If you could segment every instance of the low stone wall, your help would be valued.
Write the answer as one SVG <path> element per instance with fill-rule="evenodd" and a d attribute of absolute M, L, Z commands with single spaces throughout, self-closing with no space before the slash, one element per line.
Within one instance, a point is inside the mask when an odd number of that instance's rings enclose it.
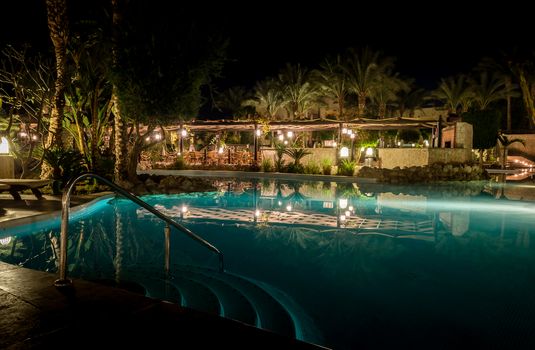
<path fill-rule="evenodd" d="M 375 178 L 378 182 L 389 183 L 420 183 L 442 181 L 464 181 L 483 180 L 488 178 L 487 172 L 477 164 L 433 164 L 425 167 L 415 166 L 402 169 L 398 167 L 393 169 L 362 167 L 357 174 L 358 177 L 367 178 Z"/>
<path fill-rule="evenodd" d="M 472 154 L 470 149 L 442 148 L 377 148 L 378 153 L 379 163 L 381 168 L 392 169 L 398 167 L 402 168 L 407 167 L 424 166 L 437 163 L 464 163 L 472 161 Z"/>

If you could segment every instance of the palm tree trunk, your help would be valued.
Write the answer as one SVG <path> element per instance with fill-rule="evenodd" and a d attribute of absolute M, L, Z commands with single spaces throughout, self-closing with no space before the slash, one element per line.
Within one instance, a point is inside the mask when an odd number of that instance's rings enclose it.
<path fill-rule="evenodd" d="M 56 61 L 56 75 L 54 95 L 50 119 L 49 132 L 44 145 L 46 149 L 53 145 L 62 148 L 62 124 L 65 101 L 64 95 L 66 84 L 66 69 L 67 55 L 66 55 L 68 36 L 68 24 L 66 0 L 46 0 L 48 26 L 51 40 L 53 44 Z M 52 171 L 51 167 L 43 163 L 41 177 L 45 178 L 50 177 Z"/>
<path fill-rule="evenodd" d="M 511 98 L 512 98 L 510 93 L 507 93 L 506 99 L 507 105 L 506 109 L 507 127 L 507 131 L 510 132 L 512 128 L 511 102 Z M 510 77 L 506 77 L 505 84 L 507 91 L 511 91 L 511 87 L 512 83 Z"/>
<path fill-rule="evenodd" d="M 366 94 L 362 93 L 359 93 L 358 96 L 358 117 L 363 117 L 366 105 Z"/>
<path fill-rule="evenodd" d="M 344 99 L 343 97 L 339 97 L 338 99 L 339 111 L 339 119 L 340 121 L 344 120 Z"/>
<path fill-rule="evenodd" d="M 111 101 L 113 105 L 114 123 L 114 142 L 115 156 L 114 177 L 114 181 L 120 184 L 124 183 L 127 179 L 127 164 L 128 160 L 126 142 L 126 124 L 120 111 L 118 98 L 115 86 L 112 93 Z"/>
<path fill-rule="evenodd" d="M 115 156 L 114 177 L 114 181 L 120 184 L 124 184 L 128 178 L 128 166 L 126 131 L 127 125 L 125 121 L 125 118 L 121 112 L 118 91 L 118 86 L 114 82 L 112 90 L 112 95 L 111 100 L 114 117 L 114 142 Z M 112 0 L 112 64 L 114 69 L 118 69 L 119 63 L 119 50 L 121 33 L 120 26 L 123 18 L 122 7 L 124 5 L 124 1 L 120 0 Z"/>
<path fill-rule="evenodd" d="M 521 89 L 526 110 L 529 116 L 531 124 L 535 124 L 535 106 L 533 98 L 529 84 L 526 78 L 524 70 L 520 69 L 519 72 L 520 85 Z"/>

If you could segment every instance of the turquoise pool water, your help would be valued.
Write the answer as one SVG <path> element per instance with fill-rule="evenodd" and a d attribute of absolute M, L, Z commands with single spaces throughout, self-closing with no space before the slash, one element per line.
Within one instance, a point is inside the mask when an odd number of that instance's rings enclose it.
<path fill-rule="evenodd" d="M 478 186 L 446 187 L 433 191 L 418 187 L 381 187 L 374 184 L 359 188 L 356 184 L 271 182 L 219 182 L 219 191 L 182 195 L 151 195 L 142 198 L 217 246 L 224 254 L 228 273 L 259 286 L 282 305 L 294 326 L 296 338 L 339 349 L 390 347 L 492 347 L 529 348 L 535 346 L 535 206 L 533 202 L 496 199 L 496 192 Z M 136 280 L 144 286 L 143 274 L 160 278 L 163 273 L 163 224 L 148 212 L 123 199 L 103 199 L 84 211 L 74 214 L 70 228 L 69 275 L 97 280 Z M 31 268 L 55 272 L 57 263 L 56 255 L 59 233 L 59 221 L 50 221 L 0 231 L 0 259 Z M 194 242 L 178 233 L 173 233 L 171 241 L 171 262 L 178 281 L 191 284 L 187 269 L 206 271 L 217 268 L 217 257 Z M 187 306 L 188 290 L 176 300 Z M 220 314 L 230 313 L 229 309 L 221 306 Z"/>

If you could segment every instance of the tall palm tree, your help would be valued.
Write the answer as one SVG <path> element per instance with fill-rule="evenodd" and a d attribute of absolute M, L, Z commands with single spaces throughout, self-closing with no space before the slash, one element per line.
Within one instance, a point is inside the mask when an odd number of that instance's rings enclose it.
<path fill-rule="evenodd" d="M 316 104 L 318 96 L 318 91 L 317 87 L 312 81 L 310 72 L 306 68 L 302 68 L 299 64 L 295 65 L 287 64 L 286 65 L 279 75 L 279 81 L 281 85 L 283 98 L 290 120 L 299 119 L 303 117 L 314 104 Z"/>
<path fill-rule="evenodd" d="M 466 112 L 470 106 L 470 105 L 473 100 L 473 93 L 467 84 L 467 80 L 466 76 L 461 74 L 456 77 L 449 77 L 445 79 L 441 79 L 439 86 L 433 93 L 433 96 L 445 103 L 449 113 L 457 114 L 460 112 Z"/>
<path fill-rule="evenodd" d="M 366 102 L 371 95 L 373 90 L 379 83 L 380 77 L 386 72 L 393 68 L 393 58 L 387 57 L 382 57 L 381 52 L 375 52 L 367 47 L 360 51 L 353 49 L 349 50 L 347 61 L 345 62 L 344 69 L 348 77 L 349 89 L 357 95 L 358 99 L 358 116 L 361 117 L 365 114 Z"/>
<path fill-rule="evenodd" d="M 502 54 L 497 60 L 490 58 L 484 58 L 478 65 L 477 70 L 489 71 L 499 75 L 503 79 L 505 83 L 506 97 L 506 120 L 507 130 L 510 131 L 512 127 L 512 116 L 511 109 L 512 103 L 512 98 L 520 96 L 515 91 L 515 86 L 513 83 L 513 79 L 514 75 L 512 70 L 511 63 L 512 61 L 510 55 Z"/>
<path fill-rule="evenodd" d="M 69 36 L 67 10 L 66 0 L 46 0 L 47 16 L 47 20 L 50 38 L 53 44 L 56 62 L 56 77 L 54 89 L 54 96 L 50 116 L 49 133 L 45 143 L 45 148 L 49 148 L 53 145 L 62 149 L 62 122 L 65 103 L 64 93 L 66 86 L 67 44 Z M 47 177 L 51 175 L 51 170 L 47 165 L 43 166 L 41 176 Z"/>
<path fill-rule="evenodd" d="M 327 58 L 320 66 L 320 70 L 314 71 L 315 77 L 318 84 L 323 93 L 328 97 L 329 97 L 335 100 L 338 106 L 338 120 L 344 120 L 344 114 L 345 100 L 348 93 L 349 93 L 348 80 L 343 68 L 343 61 L 340 55 L 333 58 Z"/>
<path fill-rule="evenodd" d="M 114 175 L 114 181 L 120 184 L 124 184 L 127 180 L 128 176 L 127 137 L 127 124 L 126 119 L 122 112 L 120 104 L 118 86 L 117 82 L 113 81 L 111 101 L 112 110 L 114 118 L 114 152 L 115 156 Z M 112 6 L 112 69 L 116 72 L 119 68 L 119 51 L 121 40 L 121 28 L 123 21 L 123 13 L 125 2 L 124 0 L 111 0 Z"/>
<path fill-rule="evenodd" d="M 502 75 L 495 73 L 490 76 L 487 71 L 481 71 L 477 79 L 471 79 L 470 82 L 472 92 L 475 105 L 481 110 L 488 108 L 490 104 L 496 101 L 513 97 L 516 97 L 514 89 L 516 88 L 511 83 L 507 83 L 506 78 Z"/>
<path fill-rule="evenodd" d="M 270 120 L 275 120 L 277 114 L 284 106 L 284 102 L 280 88 L 276 81 L 269 79 L 262 82 L 258 82 L 255 86 L 253 99 L 247 100 L 245 104 L 255 106 L 258 112 L 265 115 Z"/>
<path fill-rule="evenodd" d="M 386 114 L 387 104 L 396 100 L 398 92 L 403 91 L 408 91 L 409 87 L 408 83 L 399 78 L 397 74 L 393 74 L 389 72 L 386 72 L 378 77 L 377 83 L 372 90 L 371 98 L 373 102 L 377 105 L 379 118 L 385 118 Z"/>
<path fill-rule="evenodd" d="M 404 117 L 405 113 L 407 113 L 408 117 L 414 117 L 416 110 L 421 108 L 428 96 L 428 92 L 421 88 L 415 88 L 413 80 L 407 80 L 406 82 L 409 88 L 398 91 L 397 96 L 395 103 L 397 107 L 400 118 Z"/>
<path fill-rule="evenodd" d="M 246 117 L 251 111 L 249 107 L 245 102 L 249 100 L 251 96 L 250 92 L 243 87 L 239 86 L 235 86 L 228 89 L 218 94 L 216 100 L 216 104 L 217 108 L 221 111 L 227 112 L 231 114 L 233 118 L 238 117 Z"/>

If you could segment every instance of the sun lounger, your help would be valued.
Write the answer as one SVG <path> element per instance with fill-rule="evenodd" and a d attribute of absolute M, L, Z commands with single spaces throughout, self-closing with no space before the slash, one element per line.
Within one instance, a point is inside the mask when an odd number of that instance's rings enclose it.
<path fill-rule="evenodd" d="M 19 191 L 30 189 L 37 199 L 42 199 L 42 194 L 39 189 L 49 184 L 51 180 L 29 179 L 0 179 L 0 192 L 4 191 L 8 191 L 12 195 L 15 200 L 21 200 L 21 195 L 20 197 Z"/>

